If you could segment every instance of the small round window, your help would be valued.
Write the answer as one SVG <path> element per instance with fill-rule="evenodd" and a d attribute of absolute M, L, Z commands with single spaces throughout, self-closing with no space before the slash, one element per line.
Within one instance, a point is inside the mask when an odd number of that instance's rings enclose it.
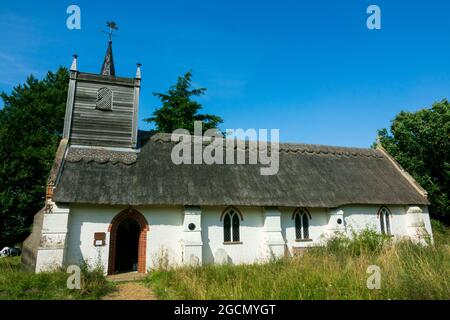
<path fill-rule="evenodd" d="M 103 87 L 98 90 L 97 94 L 96 109 L 104 111 L 112 111 L 112 92 L 109 88 Z"/>

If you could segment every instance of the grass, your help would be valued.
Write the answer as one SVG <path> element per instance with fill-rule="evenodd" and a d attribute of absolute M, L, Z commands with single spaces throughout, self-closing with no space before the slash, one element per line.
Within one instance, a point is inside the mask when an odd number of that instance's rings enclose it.
<path fill-rule="evenodd" d="M 86 266 L 82 266 L 81 286 L 81 290 L 71 290 L 67 289 L 66 281 L 70 275 L 63 270 L 38 274 L 22 271 L 20 264 L 20 257 L 0 258 L 0 300 L 46 300 L 89 299 L 97 299 L 113 290 L 112 284 L 108 283 L 103 275 L 102 270 L 96 269 L 92 271 L 88 271 Z"/>
<path fill-rule="evenodd" d="M 196 268 L 190 267 L 153 271 L 145 280 L 145 284 L 150 286 L 159 299 L 355 299 L 450 299 L 450 230 L 443 225 L 433 221 L 435 246 L 416 245 L 407 241 L 392 243 L 390 239 L 369 231 L 356 235 L 353 240 L 340 236 L 336 236 L 324 246 L 308 250 L 300 257 L 273 260 L 265 264 L 206 266 Z M 113 291 L 115 286 L 106 280 L 101 269 L 88 270 L 86 265 L 82 266 L 82 290 L 67 290 L 66 282 L 69 275 L 64 270 L 48 273 L 35 274 L 21 270 L 19 257 L 0 258 L 0 300 L 9 299 L 98 299 Z M 379 266 L 381 273 L 381 290 L 371 290 L 367 289 L 367 268 L 371 265 Z"/>
<path fill-rule="evenodd" d="M 439 223 L 433 222 L 435 246 L 423 246 L 404 241 L 394 243 L 389 239 L 369 230 L 357 235 L 353 240 L 340 236 L 335 237 L 324 246 L 308 250 L 300 257 L 278 259 L 265 264 L 208 266 L 196 268 L 184 267 L 163 271 L 153 271 L 146 280 L 160 299 L 335 299 L 450 299 L 450 231 Z M 381 273 L 381 290 L 368 290 L 366 281 L 370 275 L 366 269 L 371 265 L 379 266 Z"/>

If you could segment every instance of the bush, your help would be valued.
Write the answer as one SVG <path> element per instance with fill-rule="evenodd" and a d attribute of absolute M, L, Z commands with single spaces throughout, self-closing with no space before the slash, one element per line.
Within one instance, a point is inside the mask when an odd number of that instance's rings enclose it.
<path fill-rule="evenodd" d="M 88 297 L 99 298 L 104 295 L 112 291 L 112 287 L 107 281 L 105 276 L 103 267 L 98 264 L 92 268 L 87 262 L 82 262 L 80 266 L 81 272 L 81 288 L 79 291 L 79 295 L 83 297 Z"/>
<path fill-rule="evenodd" d="M 366 229 L 359 233 L 353 232 L 351 239 L 342 233 L 336 233 L 332 236 L 324 241 L 323 245 L 313 249 L 322 254 L 326 253 L 328 254 L 358 256 L 365 254 L 368 255 L 378 254 L 385 246 L 391 244 L 391 237 L 387 235 L 383 235 L 371 229 Z"/>

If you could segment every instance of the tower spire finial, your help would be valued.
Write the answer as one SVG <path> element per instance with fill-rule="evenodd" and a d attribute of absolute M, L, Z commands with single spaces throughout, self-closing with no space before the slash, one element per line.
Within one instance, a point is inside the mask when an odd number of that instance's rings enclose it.
<path fill-rule="evenodd" d="M 105 33 L 109 35 L 109 42 L 112 42 L 112 36 L 118 36 L 114 34 L 115 29 L 116 30 L 118 30 L 117 24 L 113 21 L 107 21 L 107 26 L 109 29 L 109 31 L 102 31 Z"/>
<path fill-rule="evenodd" d="M 136 75 L 135 78 L 137 79 L 141 79 L 141 72 L 140 67 L 143 65 L 140 63 L 135 64 L 137 65 Z"/>
<path fill-rule="evenodd" d="M 103 32 L 109 35 L 109 39 L 108 46 L 105 56 L 101 71 L 102 76 L 103 75 L 110 76 L 115 76 L 115 70 L 113 57 L 112 48 L 112 36 L 118 36 L 114 34 L 114 30 L 118 30 L 117 24 L 116 23 L 112 21 L 108 21 L 107 24 L 108 29 L 109 27 L 109 32 L 103 31 Z"/>
<path fill-rule="evenodd" d="M 77 71 L 77 60 L 78 56 L 77 54 L 73 54 L 73 59 L 70 69 L 70 71 Z"/>

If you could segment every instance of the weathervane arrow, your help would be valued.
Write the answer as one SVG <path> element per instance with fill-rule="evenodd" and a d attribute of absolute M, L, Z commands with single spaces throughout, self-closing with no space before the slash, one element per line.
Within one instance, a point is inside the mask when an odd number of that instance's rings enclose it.
<path fill-rule="evenodd" d="M 112 36 L 119 36 L 115 34 L 114 35 L 114 31 L 118 30 L 117 24 L 113 21 L 107 21 L 107 26 L 109 29 L 109 31 L 103 31 L 101 32 L 105 33 L 109 35 L 109 41 L 112 41 Z"/>
<path fill-rule="evenodd" d="M 116 23 L 112 21 L 108 21 L 107 24 L 108 29 L 109 27 L 109 32 L 103 31 L 101 32 L 108 34 L 109 36 L 109 42 L 107 50 L 104 61 L 102 66 L 101 73 L 102 75 L 111 76 L 115 76 L 115 70 L 113 57 L 112 50 L 112 36 L 118 36 L 114 34 L 114 31 L 118 30 L 118 28 Z"/>

